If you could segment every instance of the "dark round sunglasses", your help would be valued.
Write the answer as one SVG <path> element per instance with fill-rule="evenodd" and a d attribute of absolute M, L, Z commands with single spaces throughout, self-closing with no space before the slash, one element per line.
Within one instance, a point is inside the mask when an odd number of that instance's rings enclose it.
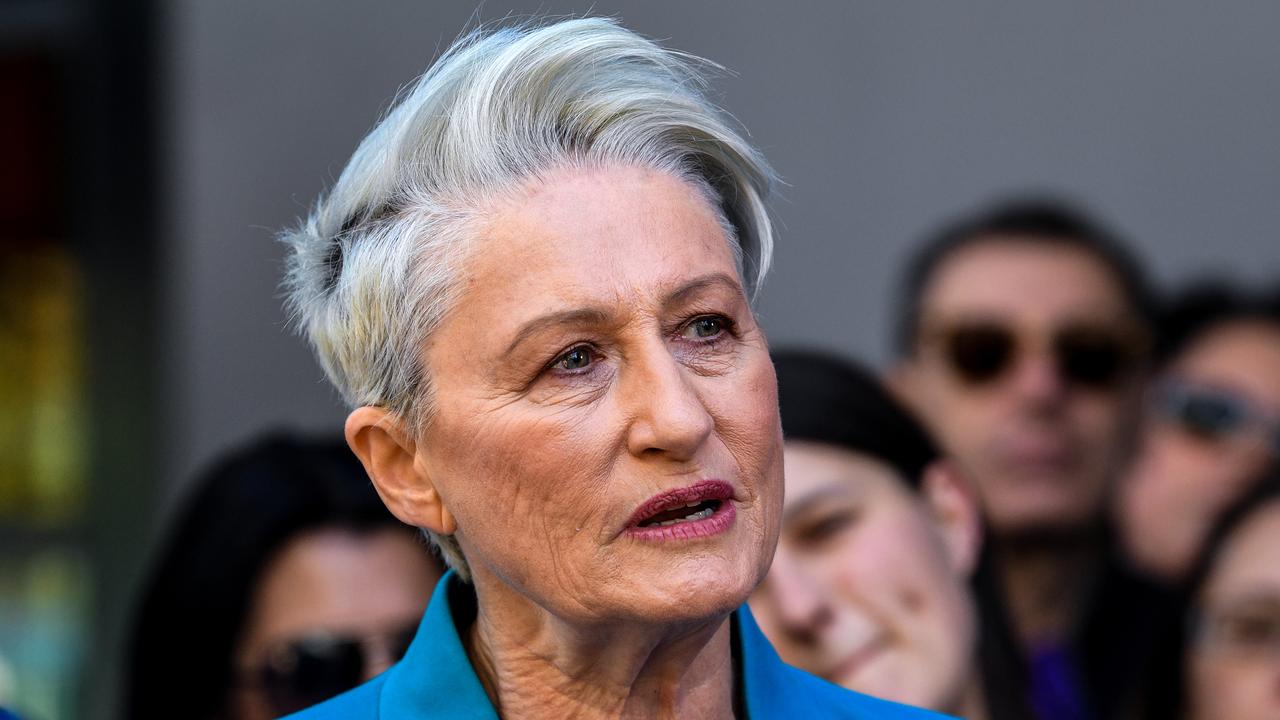
<path fill-rule="evenodd" d="M 351 689 L 362 683 L 374 661 L 370 656 L 372 648 L 379 643 L 393 661 L 399 661 L 404 656 L 418 628 L 414 624 L 381 635 L 356 637 L 319 632 L 308 634 L 281 644 L 269 652 L 265 662 L 241 678 L 245 683 L 260 690 L 273 713 L 279 716 L 290 714 L 314 705 Z"/>
<path fill-rule="evenodd" d="M 1216 441 L 1253 432 L 1261 432 L 1273 452 L 1280 455 L 1280 416 L 1268 413 L 1243 396 L 1233 392 L 1177 378 L 1168 378 L 1157 384 L 1151 395 L 1151 406 L 1158 416 L 1177 425 L 1187 432 L 1201 438 Z"/>
<path fill-rule="evenodd" d="M 1140 356 L 1136 343 L 1117 330 L 1086 325 L 1063 326 L 1051 334 L 1047 342 L 1059 376 L 1070 384 L 1088 389 L 1104 391 L 1113 389 L 1130 374 Z M 943 355 L 954 373 L 965 383 L 974 386 L 991 384 L 1003 378 L 1034 345 L 1034 340 L 998 323 L 984 321 L 957 324 L 940 329 L 935 334 L 940 341 Z"/>

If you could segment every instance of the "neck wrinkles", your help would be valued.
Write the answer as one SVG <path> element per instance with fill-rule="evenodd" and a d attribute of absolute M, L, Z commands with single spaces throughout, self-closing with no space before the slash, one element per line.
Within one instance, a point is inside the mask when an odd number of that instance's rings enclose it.
<path fill-rule="evenodd" d="M 734 718 L 734 678 L 729 615 L 678 626 L 616 623 L 579 627 L 568 623 L 499 583 L 477 584 L 477 621 L 463 633 L 465 647 L 481 683 L 500 717 L 541 718 L 669 718 L 687 717 Z"/>

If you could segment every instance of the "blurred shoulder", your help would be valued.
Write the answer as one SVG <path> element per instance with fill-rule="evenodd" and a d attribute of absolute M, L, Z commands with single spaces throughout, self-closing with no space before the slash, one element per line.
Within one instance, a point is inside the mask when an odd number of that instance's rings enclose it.
<path fill-rule="evenodd" d="M 288 716 L 281 720 L 374 720 L 378 719 L 381 694 L 387 674 L 383 674 L 355 688 L 312 707 Z"/>
<path fill-rule="evenodd" d="M 802 691 L 812 704 L 815 711 L 820 712 L 822 717 L 863 720 L 947 720 L 948 716 L 924 709 L 902 705 L 851 691 L 793 667 L 785 666 L 789 682 Z"/>

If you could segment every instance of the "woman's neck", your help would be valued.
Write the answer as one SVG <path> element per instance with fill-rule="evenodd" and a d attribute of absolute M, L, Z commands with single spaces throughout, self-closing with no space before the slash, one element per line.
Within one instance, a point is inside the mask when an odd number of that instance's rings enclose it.
<path fill-rule="evenodd" d="M 594 624 L 587 628 L 571 625 L 506 588 L 490 586 L 478 594 L 478 611 L 476 623 L 464 634 L 464 643 L 475 671 L 501 718 L 680 718 L 689 717 L 730 719 L 734 717 L 734 680 L 729 619 L 725 617 L 677 627 L 635 623 Z"/>

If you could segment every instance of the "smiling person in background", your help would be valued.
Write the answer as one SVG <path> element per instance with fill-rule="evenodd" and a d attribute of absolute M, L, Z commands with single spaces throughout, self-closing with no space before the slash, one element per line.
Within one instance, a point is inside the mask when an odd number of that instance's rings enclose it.
<path fill-rule="evenodd" d="M 751 599 L 752 609 L 785 660 L 851 689 L 981 720 L 1031 717 L 1015 689 L 985 681 L 979 662 L 979 643 L 999 644 L 997 627 L 983 634 L 968 583 L 980 560 L 981 526 L 971 488 L 940 455 L 921 425 L 892 398 L 875 377 L 840 359 L 810 351 L 775 352 L 783 433 L 786 486 L 781 537 L 770 573 Z"/>
<path fill-rule="evenodd" d="M 1135 619 L 1145 613 L 1144 598 L 1151 592 L 1118 561 L 1107 520 L 1113 487 L 1130 455 L 1145 374 L 1152 302 L 1138 266 L 1109 232 L 1082 214 L 1053 202 L 1031 199 L 984 209 L 941 230 L 908 266 L 898 330 L 900 360 L 893 381 L 967 477 L 974 481 L 987 523 L 994 569 L 991 582 L 978 586 L 982 605 L 1006 610 L 1025 654 L 1031 701 L 1043 718 L 1064 719 L 1121 716 L 1136 693 L 1145 645 L 1129 636 Z"/>
<path fill-rule="evenodd" d="M 1188 291 L 1172 305 L 1166 320 L 1164 359 L 1149 394 L 1143 435 L 1136 461 L 1121 489 L 1118 505 L 1122 538 L 1135 565 L 1173 586 L 1185 578 L 1218 514 L 1246 493 L 1252 482 L 1280 460 L 1280 298 L 1249 297 L 1222 287 L 1202 286 Z"/>
<path fill-rule="evenodd" d="M 363 141 L 335 186 L 300 227 L 289 233 L 292 305 L 327 374 L 353 408 L 345 433 L 392 513 L 427 532 L 454 569 L 440 583 L 405 659 L 370 683 L 301 714 L 299 718 L 642 718 L 925 717 L 931 714 L 854 694 L 781 663 L 743 605 L 773 559 L 782 499 L 782 445 L 773 368 L 750 302 L 769 263 L 773 237 L 764 201 L 774 175 L 761 157 L 705 98 L 695 62 L 602 19 L 583 19 L 473 33 L 448 50 Z"/>

